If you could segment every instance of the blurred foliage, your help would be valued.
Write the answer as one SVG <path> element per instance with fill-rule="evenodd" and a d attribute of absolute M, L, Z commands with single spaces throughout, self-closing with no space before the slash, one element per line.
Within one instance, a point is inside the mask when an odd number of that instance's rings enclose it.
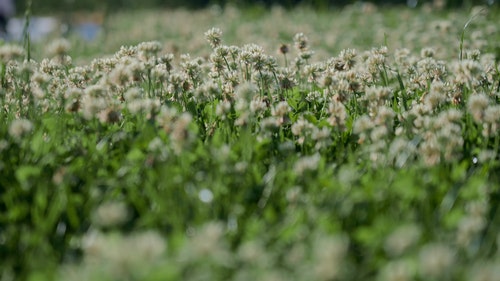
<path fill-rule="evenodd" d="M 125 9 L 132 9 L 158 7 L 169 8 L 183 7 L 188 8 L 203 8 L 214 4 L 223 6 L 231 4 L 242 7 L 255 6 L 265 6 L 280 5 L 289 8 L 300 5 L 309 6 L 319 9 L 325 9 L 337 6 L 367 2 L 383 5 L 390 4 L 388 5 L 400 4 L 412 6 L 420 5 L 433 1 L 427 0 L 420 1 L 416 0 L 372 0 L 368 1 L 348 0 L 261 0 L 257 1 L 237 0 L 190 0 L 186 1 L 178 0 L 144 0 L 140 1 L 128 0 L 107 0 L 103 1 L 99 0 L 78 1 L 74 0 L 46 0 L 44 1 L 34 1 L 32 9 L 34 13 L 45 13 L 53 11 L 58 12 L 72 10 L 87 10 L 106 9 L 110 10 Z M 475 5 L 479 5 L 486 4 L 490 5 L 499 3 L 495 0 L 444 0 L 447 7 L 469 7 Z M 18 0 L 16 3 L 18 7 L 18 12 L 21 13 L 26 9 L 26 4 L 29 0 Z"/>

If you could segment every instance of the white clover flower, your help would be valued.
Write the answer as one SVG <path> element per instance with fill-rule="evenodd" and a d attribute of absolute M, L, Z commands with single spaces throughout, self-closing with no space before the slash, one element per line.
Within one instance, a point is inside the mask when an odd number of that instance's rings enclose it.
<path fill-rule="evenodd" d="M 441 115 L 450 123 L 457 123 L 461 121 L 463 115 L 462 111 L 452 108 L 440 113 L 440 117 Z"/>
<path fill-rule="evenodd" d="M 294 44 L 297 49 L 298 50 L 302 52 L 307 50 L 309 41 L 308 37 L 303 33 L 296 33 L 293 38 Z"/>
<path fill-rule="evenodd" d="M 205 36 L 211 47 L 215 49 L 215 48 L 220 46 L 222 42 L 222 30 L 214 27 L 205 32 Z"/>
<path fill-rule="evenodd" d="M 291 128 L 292 134 L 296 136 L 300 136 L 302 135 L 314 127 L 315 126 L 301 116 L 296 122 L 292 124 Z"/>
<path fill-rule="evenodd" d="M 128 103 L 126 107 L 132 114 L 145 113 L 149 114 L 150 113 L 157 110 L 160 106 L 161 102 L 157 99 L 143 98 L 145 99 L 138 99 L 132 100 Z"/>
<path fill-rule="evenodd" d="M 377 280 L 384 281 L 409 281 L 414 279 L 415 272 L 409 264 L 403 260 L 399 260 L 390 262 L 384 266 L 379 275 Z"/>
<path fill-rule="evenodd" d="M 133 81 L 133 73 L 129 67 L 125 65 L 121 64 L 119 64 L 114 68 L 108 76 L 109 82 L 114 85 L 121 87 L 125 87 L 126 86 L 131 82 Z"/>
<path fill-rule="evenodd" d="M 236 119 L 234 124 L 237 126 L 242 126 L 246 124 L 248 124 L 250 117 L 250 112 L 246 111 L 242 112 L 241 112 L 239 117 Z"/>
<path fill-rule="evenodd" d="M 278 118 L 274 117 L 269 117 L 262 119 L 260 123 L 261 130 L 265 131 L 272 130 L 279 127 L 280 123 Z"/>
<path fill-rule="evenodd" d="M 484 121 L 491 124 L 498 123 L 500 123 L 500 105 L 491 105 L 487 107 L 484 112 Z"/>
<path fill-rule="evenodd" d="M 416 144 L 411 143 L 407 140 L 400 137 L 394 139 L 389 148 L 388 154 L 388 158 L 392 161 L 396 167 L 400 168 L 404 166 L 408 161 L 410 159 L 415 156 L 417 151 Z"/>
<path fill-rule="evenodd" d="M 93 97 L 89 95 L 86 95 L 82 98 L 81 103 L 81 111 L 84 117 L 88 120 L 93 119 L 91 118 L 97 117 L 97 114 L 109 107 L 107 106 L 109 105 L 108 101 L 104 98 L 100 97 Z"/>
<path fill-rule="evenodd" d="M 121 234 L 112 232 L 108 234 L 94 231 L 86 234 L 83 238 L 83 246 L 84 256 L 83 267 L 91 271 L 97 271 L 113 279 L 121 280 L 125 279 L 136 278 L 149 270 L 160 261 L 166 251 L 167 245 L 165 241 L 158 232 L 152 231 L 136 232 L 126 236 Z"/>
<path fill-rule="evenodd" d="M 93 222 L 97 225 L 103 227 L 109 227 L 118 226 L 126 222 L 128 218 L 128 212 L 127 207 L 125 203 L 116 201 L 117 202 L 106 202 L 100 205 L 95 211 L 93 215 Z"/>
<path fill-rule="evenodd" d="M 195 96 L 201 99 L 206 100 L 212 100 L 218 97 L 220 97 L 221 93 L 221 89 L 218 84 L 211 80 L 208 80 L 208 81 L 201 82 L 203 83 L 195 90 Z"/>
<path fill-rule="evenodd" d="M 296 174 L 301 175 L 306 171 L 313 171 L 317 169 L 319 165 L 321 158 L 321 156 L 317 153 L 311 156 L 304 156 L 300 158 L 295 162 L 294 166 L 294 170 Z"/>
<path fill-rule="evenodd" d="M 349 242 L 347 238 L 342 236 L 321 236 L 314 240 L 313 250 L 312 248 L 314 265 L 313 270 L 316 280 L 333 280 L 339 277 L 342 271 L 344 255 L 346 255 Z"/>
<path fill-rule="evenodd" d="M 267 104 L 262 99 L 258 98 L 257 99 L 253 99 L 250 103 L 249 108 L 252 113 L 257 113 L 265 111 L 267 108 Z"/>
<path fill-rule="evenodd" d="M 372 53 L 374 54 L 371 54 L 367 61 L 367 66 L 369 73 L 373 75 L 377 75 L 380 69 L 383 68 L 386 63 L 386 58 L 384 55 L 380 54 Z"/>
<path fill-rule="evenodd" d="M 400 48 L 402 49 L 396 49 L 395 52 L 395 61 L 396 61 L 398 65 L 407 66 L 409 64 L 407 60 L 409 59 L 411 53 L 409 49 L 405 48 Z"/>
<path fill-rule="evenodd" d="M 483 72 L 483 68 L 481 64 L 477 61 L 472 60 L 468 59 L 465 59 L 460 61 L 452 63 L 451 67 L 455 76 L 454 80 L 460 84 L 467 84 L 471 83 L 474 84 L 478 82 L 478 78 Z"/>
<path fill-rule="evenodd" d="M 162 49 L 163 48 L 161 43 L 157 41 L 150 41 L 148 42 L 142 42 L 137 45 L 137 50 L 139 54 L 139 58 L 143 61 L 147 61 L 152 58 L 157 56 L 158 54 Z"/>
<path fill-rule="evenodd" d="M 404 253 L 408 249 L 412 246 L 417 243 L 421 235 L 421 231 L 419 227 L 413 224 L 403 225 L 398 227 L 387 237 L 385 241 L 384 248 L 387 253 L 392 256 L 398 256 Z"/>
<path fill-rule="evenodd" d="M 237 253 L 240 260 L 246 264 L 248 263 L 253 264 L 264 267 L 269 266 L 269 259 L 266 253 L 263 244 L 262 246 L 260 241 L 250 241 L 242 244 L 240 246 Z"/>
<path fill-rule="evenodd" d="M 156 119 L 157 122 L 159 126 L 161 126 L 168 134 L 172 129 L 172 128 L 174 121 L 177 117 L 178 116 L 178 112 L 176 108 L 174 107 L 161 106 L 160 111 Z"/>
<path fill-rule="evenodd" d="M 473 266 L 469 270 L 467 276 L 467 280 L 476 281 L 493 281 L 500 280 L 500 264 L 498 260 L 494 261 L 488 261 L 480 260 Z"/>
<path fill-rule="evenodd" d="M 286 115 L 291 109 L 291 108 L 286 101 L 281 101 L 272 108 L 271 111 L 272 116 L 278 117 L 282 117 Z"/>
<path fill-rule="evenodd" d="M 235 95 L 238 99 L 242 99 L 243 100 L 248 101 L 252 100 L 255 95 L 259 93 L 259 88 L 253 83 L 249 82 L 245 82 L 237 86 L 235 90 Z"/>
<path fill-rule="evenodd" d="M 373 128 L 375 124 L 374 123 L 367 115 L 364 115 L 355 120 L 353 128 L 353 133 L 358 134 L 365 133 Z"/>
<path fill-rule="evenodd" d="M 14 119 L 10 124 L 8 132 L 9 132 L 9 135 L 15 139 L 20 139 L 24 136 L 30 133 L 33 129 L 33 124 L 30 120 L 24 119 Z"/>
<path fill-rule="evenodd" d="M 227 113 L 229 113 L 231 109 L 231 102 L 229 101 L 222 101 L 216 105 L 216 115 L 222 118 L 223 119 L 225 119 Z"/>
<path fill-rule="evenodd" d="M 0 60 L 4 63 L 6 63 L 11 60 L 21 59 L 24 55 L 24 50 L 21 46 L 10 44 L 5 44 L 1 46 L 0 47 Z"/>
<path fill-rule="evenodd" d="M 420 275 L 424 278 L 437 278 L 441 277 L 447 273 L 455 263 L 455 252 L 448 246 L 443 244 L 437 243 L 425 245 L 420 251 L 419 256 L 419 269 Z"/>
<path fill-rule="evenodd" d="M 467 103 L 467 108 L 469 112 L 472 116 L 475 121 L 479 123 L 483 122 L 484 113 L 489 104 L 489 99 L 487 95 L 483 93 L 478 93 L 480 94 L 472 94 L 469 98 L 468 102 Z"/>
<path fill-rule="evenodd" d="M 60 38 L 51 42 L 47 47 L 47 53 L 48 53 L 53 56 L 66 56 L 69 51 L 71 47 L 71 43 L 66 39 L 64 38 Z"/>
<path fill-rule="evenodd" d="M 98 117 L 102 124 L 103 123 L 108 123 L 110 124 L 119 122 L 122 118 L 122 115 L 119 108 L 111 108 L 109 107 L 105 109 L 98 113 Z"/>
<path fill-rule="evenodd" d="M 348 70 L 352 69 L 356 62 L 357 52 L 355 49 L 344 49 L 340 52 L 339 57 L 340 61 L 336 62 L 339 63 L 334 67 L 338 70 Z"/>
<path fill-rule="evenodd" d="M 376 109 L 375 125 L 376 124 L 381 126 L 383 125 L 389 127 L 387 128 L 392 128 L 392 123 L 393 125 L 394 118 L 396 115 L 394 111 L 391 107 L 385 106 L 381 106 Z"/>
<path fill-rule="evenodd" d="M 495 135 L 500 129 L 500 105 L 489 105 L 484 112 L 484 119 L 482 135 L 485 137 L 489 137 Z"/>
<path fill-rule="evenodd" d="M 475 215 L 468 215 L 463 218 L 459 221 L 457 233 L 457 242 L 461 247 L 467 248 L 470 244 L 474 236 L 484 229 L 487 223 L 486 219 L 484 217 Z"/>
<path fill-rule="evenodd" d="M 315 53 L 315 52 L 310 50 L 306 50 L 301 52 L 300 51 L 299 58 L 305 62 L 312 58 L 312 57 Z"/>
<path fill-rule="evenodd" d="M 420 54 L 422 58 L 429 58 L 434 57 L 435 53 L 435 49 L 430 47 L 427 47 L 422 49 Z"/>
<path fill-rule="evenodd" d="M 424 162 L 427 166 L 433 166 L 439 164 L 441 160 L 441 149 L 439 144 L 435 136 L 430 136 L 432 137 L 429 137 L 421 144 L 419 148 L 419 152 Z"/>
<path fill-rule="evenodd" d="M 209 259 L 216 264 L 221 265 L 227 265 L 231 262 L 229 253 L 227 247 L 224 242 L 223 239 L 225 233 L 225 229 L 221 223 L 213 222 L 209 222 L 201 227 L 201 228 L 190 240 L 188 246 L 181 255 L 182 259 L 188 261 L 203 259 Z"/>
<path fill-rule="evenodd" d="M 194 137 L 194 135 L 190 132 L 188 127 L 192 123 L 193 118 L 191 114 L 187 112 L 183 112 L 177 119 L 173 125 L 172 130 L 170 133 L 173 148 L 176 153 L 180 153 L 185 146 L 190 144 Z"/>
<path fill-rule="evenodd" d="M 133 87 L 134 88 L 129 88 L 123 95 L 123 96 L 126 102 L 131 101 L 139 99 L 143 98 L 142 97 L 142 90 L 141 88 Z"/>
<path fill-rule="evenodd" d="M 372 130 L 370 134 L 370 138 L 372 142 L 376 142 L 385 140 L 388 135 L 388 129 L 384 126 L 377 126 Z"/>
<path fill-rule="evenodd" d="M 127 237 L 127 243 L 131 250 L 131 254 L 136 255 L 138 259 L 143 263 L 148 263 L 150 264 L 158 261 L 159 258 L 163 256 L 167 248 L 167 244 L 164 238 L 156 231 L 148 230 L 149 231 L 137 232 L 132 234 L 131 236 Z"/>
<path fill-rule="evenodd" d="M 368 101 L 373 102 L 377 102 L 377 104 L 381 104 L 378 102 L 382 102 L 392 97 L 392 91 L 390 88 L 381 86 L 370 86 L 372 87 L 367 87 L 365 90 L 365 96 Z"/>
<path fill-rule="evenodd" d="M 347 111 L 343 103 L 339 101 L 334 100 L 329 104 L 328 111 L 330 115 L 328 119 L 329 124 L 333 127 L 338 127 L 336 128 L 342 129 L 345 127 L 345 123 L 347 118 Z"/>
<path fill-rule="evenodd" d="M 116 60 L 120 60 L 124 58 L 128 58 L 135 57 L 138 52 L 138 50 L 137 46 L 121 46 L 118 52 L 116 52 L 114 56 Z M 93 62 L 93 64 L 95 63 L 97 62 Z"/>

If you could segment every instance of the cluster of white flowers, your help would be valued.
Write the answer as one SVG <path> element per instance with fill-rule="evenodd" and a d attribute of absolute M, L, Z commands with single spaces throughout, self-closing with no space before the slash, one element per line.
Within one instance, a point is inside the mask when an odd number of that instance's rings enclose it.
<path fill-rule="evenodd" d="M 418 38 L 411 32 L 399 35 L 402 42 L 428 41 L 419 50 L 382 46 L 363 51 L 348 47 L 335 55 L 312 51 L 316 37 L 300 32 L 290 37 L 293 50 L 286 44 L 277 45 L 285 61 L 268 54 L 266 46 L 248 43 L 241 46 L 225 45 L 221 28 L 213 28 L 204 33 L 210 49 L 193 44 L 206 52 L 195 55 L 169 51 L 161 41 L 148 41 L 120 49 L 112 56 L 95 59 L 87 65 L 75 65 L 70 55 L 71 45 L 66 39 L 55 40 L 47 49 L 50 59 L 22 61 L 26 53 L 20 46 L 8 44 L 0 45 L 1 83 L 1 107 L 8 115 L 5 140 L 0 140 L 0 151 L 29 139 L 38 132 L 45 140 L 51 138 L 45 131 L 40 132 L 36 115 L 53 112 L 70 117 L 80 127 L 112 127 L 124 134 L 124 127 L 147 124 L 153 136 L 143 144 L 146 166 L 178 157 L 215 139 L 221 143 L 207 154 L 220 171 L 242 175 L 247 174 L 254 156 L 248 152 L 245 159 L 234 159 L 233 139 L 248 137 L 246 145 L 255 140 L 270 154 L 291 155 L 292 163 L 286 163 L 301 185 L 322 169 L 338 168 L 351 152 L 355 163 L 367 163 L 370 168 L 403 168 L 412 164 L 423 167 L 463 163 L 483 163 L 498 157 L 500 137 L 499 75 L 494 53 L 483 53 L 486 37 L 499 31 L 495 25 L 471 32 L 471 40 L 465 40 L 464 56 L 451 58 L 441 46 L 432 46 L 437 36 L 444 36 L 443 44 L 451 40 L 445 35 L 457 30 L 453 20 L 414 24 L 417 31 L 432 27 L 435 33 Z M 265 272 L 265 277 L 286 279 L 287 275 L 269 264 L 280 259 L 290 268 L 297 268 L 304 280 L 335 280 L 341 277 L 349 243 L 348 238 L 323 234 L 318 239 L 289 246 L 289 255 L 279 258 L 268 252 L 263 241 L 246 241 L 232 249 L 225 239 L 226 232 L 238 227 L 236 218 L 227 225 L 209 222 L 196 231 L 189 227 L 185 245 L 179 251 L 179 262 L 192 278 L 202 276 L 207 264 L 227 268 L 243 265 L 243 269 L 236 274 L 236 280 L 259 280 L 251 271 Z M 141 279 L 141 275 L 130 275 L 153 269 L 156 263 L 165 259 L 166 242 L 158 232 L 151 231 L 119 235 L 111 230 L 127 223 L 132 216 L 126 203 L 112 201 L 103 203 L 94 210 L 90 219 L 93 227 L 107 232 L 89 231 L 83 239 L 83 266 L 103 273 L 111 279 Z M 452 244 L 432 241 L 422 247 L 424 233 L 418 224 L 405 224 L 391 231 L 383 239 L 381 255 L 386 255 L 389 261 L 377 272 L 379 280 L 451 279 L 449 275 L 459 258 Z M 464 215 L 456 223 L 453 236 L 459 249 L 472 255 L 487 224 L 488 202 L 469 202 Z M 342 188 L 351 188 L 358 178 L 356 169 L 340 167 L 338 179 Z M 292 208 L 305 201 L 301 186 L 284 191 L 286 203 Z M 205 205 L 216 203 L 218 194 L 208 186 L 192 192 Z M 53 173 L 53 184 L 62 185 L 68 170 L 62 166 Z M 483 266 L 490 276 L 499 276 L 493 267 Z M 472 280 L 480 280 L 481 273 L 471 273 Z M 234 18 L 229 9 L 224 9 L 224 17 Z M 69 267 L 68 272 L 74 271 L 77 280 L 80 270 Z M 128 167 L 122 167 L 116 175 L 125 174 Z M 330 162 L 338 155 L 341 159 L 335 165 Z M 271 168 L 264 178 L 274 178 Z M 194 177 L 207 178 L 202 170 Z M 337 39 L 326 33 L 325 41 Z M 273 10 L 275 17 L 282 17 L 279 11 Z"/>

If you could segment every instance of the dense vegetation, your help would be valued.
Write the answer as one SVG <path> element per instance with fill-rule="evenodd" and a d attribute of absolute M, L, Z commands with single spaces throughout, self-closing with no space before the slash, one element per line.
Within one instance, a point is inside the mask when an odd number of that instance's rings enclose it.
<path fill-rule="evenodd" d="M 499 280 L 498 236 L 500 216 L 500 92 L 498 11 L 480 7 L 468 13 L 394 9 L 380 12 L 373 8 L 353 7 L 331 14 L 302 9 L 287 12 L 279 8 L 258 16 L 233 9 L 199 11 L 188 17 L 186 11 L 125 13 L 111 17 L 107 32 L 93 45 L 72 37 L 31 44 L 1 43 L 0 53 L 0 280 Z M 123 38 L 139 41 L 106 53 Z M 221 28 L 205 28 L 208 22 Z"/>

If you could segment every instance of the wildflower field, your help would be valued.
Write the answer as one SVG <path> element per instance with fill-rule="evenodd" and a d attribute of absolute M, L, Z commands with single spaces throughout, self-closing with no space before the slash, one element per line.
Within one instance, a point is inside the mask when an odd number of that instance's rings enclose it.
<path fill-rule="evenodd" d="M 62 40 L 57 35 L 42 42 L 3 42 L 0 47 L 0 280 L 421 280 L 500 280 L 500 130 L 500 32 L 498 8 L 478 7 L 472 9 L 437 11 L 425 8 L 379 8 L 365 4 L 322 13 L 304 9 L 239 10 L 229 7 L 225 9 L 120 12 L 110 16 L 96 42 L 84 42 L 74 35 Z"/>

